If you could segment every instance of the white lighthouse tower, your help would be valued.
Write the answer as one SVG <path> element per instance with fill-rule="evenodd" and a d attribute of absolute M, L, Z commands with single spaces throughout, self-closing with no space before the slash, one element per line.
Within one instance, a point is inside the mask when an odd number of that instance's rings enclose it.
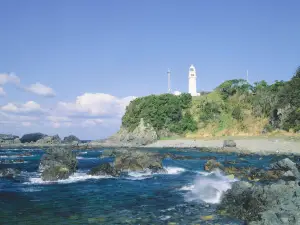
<path fill-rule="evenodd" d="M 197 78 L 196 74 L 196 70 L 194 66 L 192 64 L 189 69 L 189 93 L 193 96 L 198 96 L 199 94 L 197 93 L 196 78 Z"/>

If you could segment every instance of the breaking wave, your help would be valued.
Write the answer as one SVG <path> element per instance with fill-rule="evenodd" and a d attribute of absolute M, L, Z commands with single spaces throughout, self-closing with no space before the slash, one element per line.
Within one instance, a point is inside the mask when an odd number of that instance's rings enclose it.
<path fill-rule="evenodd" d="M 238 181 L 235 179 L 231 179 L 226 176 L 223 175 L 218 171 L 211 173 L 205 173 L 202 175 L 198 176 L 195 180 L 193 184 L 184 186 L 179 190 L 188 192 L 185 195 L 185 200 L 189 202 L 192 201 L 203 201 L 207 203 L 215 204 L 219 203 L 224 192 L 225 192 L 230 189 L 233 182 Z"/>

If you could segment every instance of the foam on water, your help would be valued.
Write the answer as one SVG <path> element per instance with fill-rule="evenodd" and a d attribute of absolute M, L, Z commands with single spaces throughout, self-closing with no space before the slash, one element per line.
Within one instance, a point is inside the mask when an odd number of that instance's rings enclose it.
<path fill-rule="evenodd" d="M 229 189 L 230 189 L 233 182 L 238 181 L 235 179 L 229 179 L 218 171 L 216 171 L 216 172 L 199 176 L 196 178 L 193 184 L 184 186 L 179 190 L 184 191 L 188 191 L 185 195 L 185 200 L 188 201 L 203 201 L 207 203 L 215 204 L 219 203 L 224 192 L 225 192 Z"/>
<path fill-rule="evenodd" d="M 96 157 L 87 157 L 77 156 L 76 159 L 80 159 L 83 160 L 81 159 L 90 160 L 100 159 Z"/>
<path fill-rule="evenodd" d="M 180 167 L 165 167 L 165 170 L 167 170 L 167 173 L 170 174 L 179 174 L 185 171 L 185 169 Z"/>
<path fill-rule="evenodd" d="M 133 180 L 141 180 L 149 178 L 151 178 L 153 174 L 152 174 L 150 170 L 146 170 L 148 171 L 140 172 L 128 172 L 128 176 L 130 177 L 126 177 L 126 179 Z"/>
<path fill-rule="evenodd" d="M 114 178 L 110 176 L 98 176 L 88 175 L 87 173 L 83 172 L 76 172 L 67 179 L 63 180 L 53 181 L 43 181 L 39 173 L 34 176 L 29 177 L 29 182 L 24 183 L 26 184 L 64 184 L 78 182 L 87 180 L 92 179 L 101 179 Z"/>

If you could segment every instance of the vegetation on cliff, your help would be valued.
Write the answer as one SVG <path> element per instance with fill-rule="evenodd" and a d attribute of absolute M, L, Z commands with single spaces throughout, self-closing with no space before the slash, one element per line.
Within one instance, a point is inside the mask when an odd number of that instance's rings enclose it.
<path fill-rule="evenodd" d="M 178 96 L 170 94 L 152 95 L 135 99 L 127 107 L 126 112 L 122 119 L 122 126 L 131 131 L 137 127 L 142 117 L 146 123 L 151 125 L 158 133 L 162 130 L 166 130 L 176 134 L 185 134 L 191 137 L 196 136 L 255 135 L 277 129 L 295 132 L 300 131 L 300 67 L 290 81 L 276 81 L 272 84 L 269 84 L 265 81 L 256 82 L 252 85 L 242 79 L 235 79 L 226 81 L 221 84 L 213 91 L 202 96 L 194 97 L 186 93 Z"/>

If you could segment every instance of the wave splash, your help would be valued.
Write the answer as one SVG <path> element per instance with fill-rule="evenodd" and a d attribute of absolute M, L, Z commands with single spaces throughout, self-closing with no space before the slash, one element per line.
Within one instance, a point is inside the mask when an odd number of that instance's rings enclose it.
<path fill-rule="evenodd" d="M 180 190 L 184 191 L 188 191 L 185 196 L 185 200 L 190 202 L 191 201 L 203 201 L 207 203 L 216 204 L 220 203 L 223 193 L 230 189 L 233 182 L 238 181 L 235 179 L 230 179 L 222 174 L 218 171 L 216 171 L 216 172 L 204 174 L 197 177 L 192 185 L 187 186 L 183 186 Z"/>

